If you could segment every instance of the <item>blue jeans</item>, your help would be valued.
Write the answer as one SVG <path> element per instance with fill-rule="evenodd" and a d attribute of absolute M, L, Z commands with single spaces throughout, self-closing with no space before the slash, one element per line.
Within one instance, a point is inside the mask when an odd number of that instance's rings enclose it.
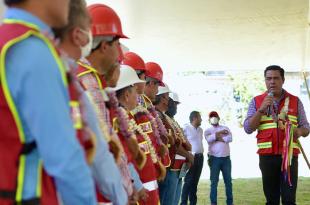
<path fill-rule="evenodd" d="M 182 178 L 178 178 L 176 191 L 175 194 L 173 205 L 178 205 L 180 200 L 182 185 Z"/>
<path fill-rule="evenodd" d="M 209 159 L 210 171 L 211 189 L 210 196 L 211 204 L 217 204 L 217 189 L 219 178 L 220 170 L 222 173 L 225 185 L 226 197 L 226 204 L 228 205 L 232 205 L 233 203 L 232 185 L 231 170 L 231 161 L 229 156 L 227 157 L 218 157 L 210 156 Z"/>
<path fill-rule="evenodd" d="M 187 205 L 187 201 L 189 198 L 190 204 L 191 205 L 196 205 L 197 201 L 197 188 L 202 169 L 204 159 L 203 154 L 195 154 L 194 159 L 194 163 L 187 173 L 184 179 L 184 183 L 182 191 L 181 200 L 181 205 Z"/>
<path fill-rule="evenodd" d="M 178 177 L 180 172 L 178 171 L 172 171 L 169 169 L 167 169 L 167 173 L 165 179 L 161 182 L 159 182 L 159 186 L 160 204 L 163 205 L 173 205 L 174 203 L 175 195 L 179 178 Z"/>

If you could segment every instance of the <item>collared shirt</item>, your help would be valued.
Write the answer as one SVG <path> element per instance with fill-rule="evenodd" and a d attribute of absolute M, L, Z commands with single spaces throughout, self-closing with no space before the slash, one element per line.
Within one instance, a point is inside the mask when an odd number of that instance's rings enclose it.
<path fill-rule="evenodd" d="M 201 127 L 196 128 L 191 124 L 189 123 L 184 126 L 184 132 L 185 136 L 191 145 L 192 147 L 192 153 L 196 154 L 201 153 L 203 153 L 204 150 L 202 142 L 203 136 L 203 131 Z"/>
<path fill-rule="evenodd" d="M 85 116 L 85 120 L 90 129 L 93 131 L 96 136 L 96 151 L 95 156 L 93 162 L 90 167 L 97 186 L 101 193 L 111 201 L 114 205 L 120 205 L 127 204 L 128 200 L 127 194 L 123 186 L 122 182 L 122 178 L 113 156 L 109 150 L 109 146 L 107 143 L 106 138 L 100 128 L 98 116 L 97 116 L 93 106 L 90 101 L 87 95 L 80 85 L 80 84 L 75 85 L 81 94 L 80 99 L 83 104 L 84 112 Z M 66 57 L 65 62 L 69 64 L 67 67 L 72 69 L 71 72 L 74 73 L 77 68 L 76 62 L 72 58 Z"/>
<path fill-rule="evenodd" d="M 8 86 L 20 116 L 26 139 L 26 142 L 36 141 L 37 149 L 27 156 L 27 165 L 25 168 L 25 187 L 23 190 L 23 198 L 28 199 L 34 197 L 36 192 L 37 174 L 37 166 L 39 159 L 43 159 L 43 165 L 45 169 L 55 180 L 56 187 L 62 198 L 64 204 L 95 205 L 96 199 L 94 185 L 89 168 L 85 160 L 84 152 L 77 140 L 70 113 L 68 92 L 63 83 L 61 75 L 55 60 L 48 47 L 42 40 L 32 36 L 20 42 L 9 49 L 6 58 L 6 67 Z M 38 18 L 23 10 L 14 8 L 8 8 L 5 18 L 16 19 L 28 22 L 34 24 L 40 28 L 41 32 L 53 36 L 49 27 Z"/>
<path fill-rule="evenodd" d="M 95 110 L 99 120 L 100 120 L 100 123 L 105 123 L 106 128 L 105 132 L 111 136 L 116 140 L 119 140 L 118 136 L 115 132 L 110 122 L 110 116 L 108 108 L 106 106 L 107 96 L 106 91 L 104 91 L 103 83 L 98 81 L 95 75 L 95 71 L 93 72 L 87 73 L 79 77 L 79 81 L 84 88 L 87 95 Z M 127 156 L 122 152 L 118 165 L 122 178 L 123 186 L 127 192 L 127 194 L 130 194 L 132 187 L 132 177 L 129 169 Z M 83 63 L 91 67 L 91 64 L 84 58 Z M 102 86 L 101 88 L 100 83 Z"/>
<path fill-rule="evenodd" d="M 216 126 L 213 126 L 205 130 L 204 135 L 204 136 L 208 143 L 209 147 L 208 154 L 212 156 L 219 157 L 225 157 L 230 156 L 230 150 L 229 143 L 232 142 L 232 136 L 230 131 L 228 127 L 220 125 Z M 229 133 L 223 137 L 224 142 L 218 141 L 216 141 L 216 132 L 222 131 L 223 130 L 227 130 Z"/>
<path fill-rule="evenodd" d="M 298 114 L 297 119 L 299 127 L 302 127 L 308 129 L 310 132 L 310 126 L 305 113 L 303 104 L 302 103 L 298 97 Z M 251 129 L 249 123 L 249 119 L 255 114 L 257 110 L 256 109 L 255 99 L 253 98 L 250 103 L 249 106 L 246 119 L 245 118 L 244 125 L 244 129 L 246 133 L 250 134 L 256 130 L 254 130 Z M 283 89 L 283 93 L 278 101 L 274 101 L 274 106 L 273 106 L 276 110 L 274 111 L 277 111 L 280 103 L 284 98 L 284 93 L 286 92 L 288 92 Z"/>

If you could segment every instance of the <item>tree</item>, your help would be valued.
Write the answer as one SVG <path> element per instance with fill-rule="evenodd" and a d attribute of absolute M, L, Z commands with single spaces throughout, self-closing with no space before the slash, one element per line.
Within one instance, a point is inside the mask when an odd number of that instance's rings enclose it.
<path fill-rule="evenodd" d="M 242 124 L 246 116 L 249 103 L 253 97 L 265 91 L 264 77 L 261 71 L 250 71 L 252 72 L 247 72 L 233 73 L 235 74 L 229 76 L 233 86 L 233 92 L 234 98 L 236 102 L 234 108 L 235 106 L 236 113 L 236 117 L 240 126 L 242 126 Z"/>

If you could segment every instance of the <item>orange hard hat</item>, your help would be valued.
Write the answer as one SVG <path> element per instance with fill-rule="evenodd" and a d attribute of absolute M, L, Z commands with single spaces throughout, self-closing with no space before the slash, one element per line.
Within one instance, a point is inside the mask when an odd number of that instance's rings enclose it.
<path fill-rule="evenodd" d="M 133 52 L 128 52 L 124 54 L 124 58 L 122 64 L 131 66 L 134 69 L 140 71 L 144 71 L 146 70 L 145 66 L 145 62 L 144 61 L 140 56 Z"/>
<path fill-rule="evenodd" d="M 87 7 L 89 13 L 92 20 L 92 26 L 91 28 L 93 36 L 103 36 L 101 35 L 108 36 L 116 36 L 120 38 L 129 38 L 123 34 L 121 22 L 119 17 L 115 11 L 111 8 L 103 4 L 94 4 Z"/>
<path fill-rule="evenodd" d="M 146 71 L 145 72 L 145 76 L 148 77 L 155 79 L 159 81 L 161 85 L 163 85 L 163 81 L 162 83 L 163 77 L 163 72 L 161 68 L 157 63 L 153 62 L 149 62 L 145 64 Z"/>

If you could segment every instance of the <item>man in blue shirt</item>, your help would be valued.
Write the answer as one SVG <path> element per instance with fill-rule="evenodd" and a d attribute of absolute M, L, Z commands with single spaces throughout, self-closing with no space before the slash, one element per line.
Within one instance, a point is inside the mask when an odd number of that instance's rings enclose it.
<path fill-rule="evenodd" d="M 104 134 L 100 129 L 98 119 L 92 105 L 89 100 L 86 94 L 83 90 L 78 82 L 76 86 L 82 94 L 80 100 L 85 111 L 85 119 L 87 124 L 96 136 L 96 153 L 93 161 L 90 166 L 98 188 L 99 188 L 100 192 L 114 204 L 119 205 L 127 204 L 128 200 L 127 194 L 123 186 L 121 176 L 119 170 L 111 153 L 110 153 L 106 138 L 108 136 L 103 136 Z M 60 48 L 63 55 L 67 57 L 65 60 L 72 75 L 74 77 L 77 67 L 76 61 L 82 57 L 86 57 L 90 53 L 92 41 L 92 38 L 90 30 L 90 26 L 91 20 L 86 8 L 86 4 L 84 0 L 75 0 L 70 2 L 69 22 L 66 26 L 59 29 L 54 29 L 55 35 L 60 41 Z"/>
<path fill-rule="evenodd" d="M 21 120 L 27 142 L 36 142 L 36 149 L 27 155 L 26 164 L 24 172 L 24 185 L 22 195 L 22 199 L 28 199 L 36 196 L 37 173 L 37 165 L 42 158 L 44 168 L 49 175 L 53 177 L 58 191 L 64 204 L 84 205 L 96 205 L 96 200 L 94 186 L 90 171 L 87 165 L 82 148 L 77 140 L 76 135 L 70 115 L 69 100 L 68 91 L 64 85 L 61 73 L 48 45 L 43 41 L 35 36 L 31 36 L 16 44 L 8 50 L 5 60 L 6 75 L 9 89 Z M 59 27 L 64 26 L 67 22 L 69 0 L 56 0 L 52 1 L 48 0 L 26 0 L 22 1 L 14 0 L 6 0 L 5 2 L 9 7 L 5 15 L 6 21 L 11 21 L 24 22 L 39 29 L 41 33 L 53 38 L 53 35 L 50 27 Z"/>

